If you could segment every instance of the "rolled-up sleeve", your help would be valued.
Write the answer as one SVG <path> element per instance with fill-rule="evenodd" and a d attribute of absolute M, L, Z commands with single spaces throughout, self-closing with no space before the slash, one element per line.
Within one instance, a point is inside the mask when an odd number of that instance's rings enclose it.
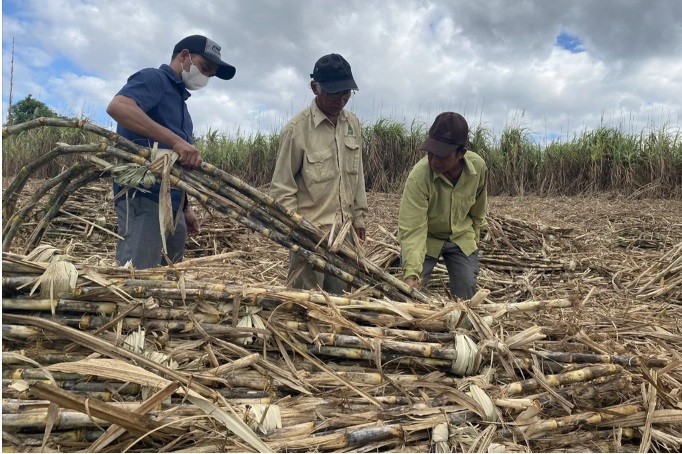
<path fill-rule="evenodd" d="M 289 210 L 297 212 L 297 202 L 296 195 L 298 188 L 296 181 L 296 176 L 300 171 L 302 165 L 303 151 L 295 142 L 294 131 L 292 127 L 286 127 L 282 132 L 280 138 L 280 144 L 270 188 L 270 196 Z"/>
<path fill-rule="evenodd" d="M 368 205 L 365 187 L 364 169 L 363 160 L 360 159 L 357 185 L 354 200 L 354 208 L 353 225 L 357 228 L 365 228 L 365 219 L 368 209 Z M 361 127 L 357 129 L 361 132 Z M 360 143 L 362 144 L 362 139 L 361 137 Z M 361 146 L 362 151 L 362 145 Z"/>
<path fill-rule="evenodd" d="M 405 186 L 400 206 L 398 220 L 398 235 L 401 246 L 402 263 L 404 272 L 403 279 L 412 276 L 420 278 L 426 253 L 426 246 L 428 230 L 428 193 L 425 187 L 421 186 L 417 180 L 408 177 Z"/>
<path fill-rule="evenodd" d="M 469 214 L 472 220 L 472 225 L 474 232 L 474 240 L 476 241 L 477 245 L 480 240 L 480 234 L 482 229 L 487 226 L 486 216 L 487 204 L 487 186 L 488 172 L 486 167 L 478 171 L 482 174 L 478 184 L 476 197 L 474 205 L 470 209 Z"/>

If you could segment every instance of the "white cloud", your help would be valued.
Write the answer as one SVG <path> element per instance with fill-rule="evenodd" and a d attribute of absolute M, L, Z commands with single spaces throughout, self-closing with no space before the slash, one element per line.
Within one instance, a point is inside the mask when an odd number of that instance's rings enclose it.
<path fill-rule="evenodd" d="M 309 75 L 316 59 L 329 52 L 342 53 L 350 63 L 360 89 L 349 105 L 366 124 L 383 118 L 427 124 L 442 110 L 456 110 L 499 133 L 509 122 L 522 122 L 539 134 L 563 135 L 600 125 L 605 120 L 620 123 L 624 118 L 643 129 L 657 116 L 678 123 L 682 109 L 679 94 L 682 90 L 682 2 L 667 0 L 600 1 L 578 0 L 567 2 L 486 0 L 477 2 L 409 0 L 399 2 L 307 0 L 194 1 L 190 5 L 184 0 L 23 0 L 3 1 L 3 119 L 8 98 L 11 42 L 15 38 L 14 101 L 30 94 L 67 114 L 84 113 L 107 126 L 106 105 L 133 71 L 169 62 L 173 44 L 186 35 L 202 32 L 222 45 L 224 58 L 238 68 L 232 81 L 213 80 L 206 89 L 195 93 L 189 102 L 197 133 L 218 129 L 227 133 L 279 130 L 288 118 L 310 102 Z M 565 30 L 582 42 L 585 52 L 571 53 L 554 45 L 558 34 Z"/>

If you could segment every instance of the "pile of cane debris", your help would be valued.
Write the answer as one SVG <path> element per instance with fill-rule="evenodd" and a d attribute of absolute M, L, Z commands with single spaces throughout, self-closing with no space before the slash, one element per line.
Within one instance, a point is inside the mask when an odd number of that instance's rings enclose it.
<path fill-rule="evenodd" d="M 492 213 L 481 256 L 480 291 L 468 302 L 447 298 L 447 273 L 438 265 L 428 294 L 409 295 L 380 272 L 397 277 L 398 248 L 394 235 L 394 213 L 372 212 L 369 239 L 357 248 L 355 271 L 343 251 L 332 249 L 334 241 L 321 241 L 317 249 L 297 236 L 270 236 L 250 219 L 267 201 L 252 189 L 243 211 L 207 191 L 208 178 L 194 194 L 204 196 L 203 233 L 189 242 L 186 262 L 143 271 L 113 266 L 116 237 L 108 182 L 87 174 L 77 186 L 78 170 L 49 182 L 10 184 L 3 197 L 4 232 L 3 273 L 3 447 L 17 451 L 168 452 L 320 451 L 495 452 L 617 451 L 670 452 L 682 449 L 682 315 L 679 282 L 679 233 L 651 236 L 625 250 L 647 260 L 620 261 L 581 249 L 585 233 Z M 351 294 L 336 297 L 323 292 L 291 290 L 284 286 L 289 251 L 299 246 L 360 282 Z M 397 207 L 379 200 L 384 195 L 369 194 L 372 207 Z M 627 231 L 614 229 L 613 243 L 622 246 Z M 287 221 L 284 215 L 263 226 Z M 377 269 L 359 266 L 369 260 Z M 60 153 L 73 147 L 61 144 Z M 115 137 L 107 146 L 117 148 Z"/>

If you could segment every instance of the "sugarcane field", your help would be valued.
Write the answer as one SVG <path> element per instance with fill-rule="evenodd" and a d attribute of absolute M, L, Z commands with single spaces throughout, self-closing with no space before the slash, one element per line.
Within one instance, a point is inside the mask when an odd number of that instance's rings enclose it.
<path fill-rule="evenodd" d="M 75 132 L 50 142 L 49 148 L 9 175 L 3 172 L 2 341 L 2 444 L 4 452 L 673 452 L 682 451 L 682 192 L 678 173 L 633 191 L 595 190 L 596 176 L 573 194 L 561 194 L 559 177 L 537 182 L 547 191 L 496 191 L 488 197 L 487 228 L 482 234 L 477 292 L 469 301 L 450 297 L 446 265 L 438 262 L 426 289 L 416 290 L 402 281 L 397 231 L 401 184 L 388 185 L 371 166 L 378 159 L 366 154 L 368 211 L 366 240 L 356 239 L 348 223 L 328 233 L 268 197 L 268 177 L 256 178 L 217 164 L 207 152 L 202 167 L 189 171 L 163 157 L 152 160 L 151 149 L 138 147 L 114 133 L 81 120 L 42 118 L 3 128 L 3 148 L 23 134 L 52 130 Z M 111 178 L 129 179 L 134 187 L 145 177 L 186 191 L 201 222 L 201 233 L 188 239 L 183 262 L 142 270 L 116 265 L 117 229 Z M 341 295 L 287 288 L 289 254 L 298 254 L 315 267 L 351 284 L 352 292 Z M 371 146 L 384 146 L 376 139 L 368 140 Z"/>

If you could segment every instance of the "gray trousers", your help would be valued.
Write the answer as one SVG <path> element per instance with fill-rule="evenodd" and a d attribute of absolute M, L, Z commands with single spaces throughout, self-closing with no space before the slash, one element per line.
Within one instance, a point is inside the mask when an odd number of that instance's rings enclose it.
<path fill-rule="evenodd" d="M 132 261 L 133 266 L 137 269 L 145 269 L 167 264 L 162 252 L 162 245 L 159 218 L 159 203 L 138 195 L 132 198 L 118 200 L 115 205 L 118 223 L 118 234 L 125 238 L 117 242 L 116 259 L 119 266 L 125 265 L 128 261 Z M 168 256 L 173 263 L 181 261 L 184 255 L 187 230 L 184 217 L 181 215 L 174 234 L 166 237 Z"/>
<path fill-rule="evenodd" d="M 340 295 L 349 290 L 349 284 L 342 280 L 334 276 L 321 272 L 315 270 L 309 262 L 299 255 L 290 252 L 290 261 L 287 279 L 287 283 L 293 288 L 307 290 L 315 290 L 319 288 L 331 294 Z"/>
<path fill-rule="evenodd" d="M 478 250 L 467 257 L 456 244 L 449 242 L 445 242 L 441 251 L 448 273 L 450 282 L 450 291 L 452 296 L 467 300 L 474 296 L 476 292 L 477 275 L 479 274 L 479 269 Z M 422 288 L 425 290 L 432 272 L 438 261 L 438 258 L 426 256 L 423 266 L 422 277 Z"/>

